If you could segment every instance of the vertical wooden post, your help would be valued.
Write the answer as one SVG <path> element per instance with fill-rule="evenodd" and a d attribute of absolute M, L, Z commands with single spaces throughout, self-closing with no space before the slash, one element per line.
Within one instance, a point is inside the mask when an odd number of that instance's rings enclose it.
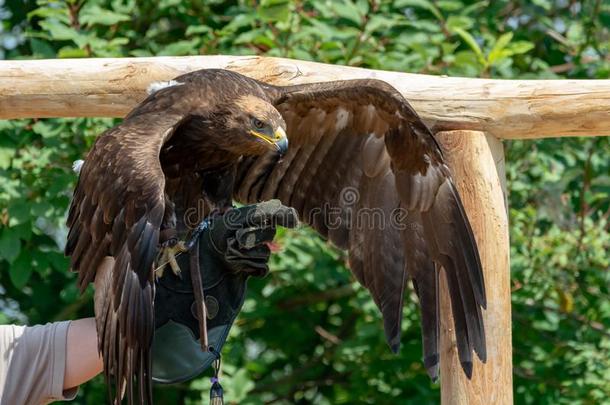
<path fill-rule="evenodd" d="M 513 403 L 512 375 L 511 314 L 508 220 L 507 215 L 503 148 L 501 142 L 494 137 L 479 131 L 460 131 L 439 132 L 437 136 L 445 152 L 445 156 L 451 168 L 477 241 L 483 266 L 488 304 L 487 309 L 483 314 L 486 332 L 487 354 L 487 365 L 475 360 L 472 381 L 468 380 L 463 373 L 458 359 L 453 320 L 451 315 L 446 282 L 443 275 L 441 282 L 441 399 L 442 405 L 508 405 Z"/>

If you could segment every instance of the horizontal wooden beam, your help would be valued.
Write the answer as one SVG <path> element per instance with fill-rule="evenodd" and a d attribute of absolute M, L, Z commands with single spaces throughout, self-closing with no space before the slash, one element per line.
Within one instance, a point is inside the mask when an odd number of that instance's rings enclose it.
<path fill-rule="evenodd" d="M 483 131 L 505 139 L 581 136 L 610 135 L 610 80 L 495 80 L 445 77 L 372 70 L 285 59 L 250 56 L 193 56 L 185 57 L 125 58 L 121 59 L 64 59 L 21 61 L 0 61 L 0 119 L 47 117 L 122 117 L 145 97 L 145 90 L 152 81 L 167 80 L 184 73 L 203 68 L 225 68 L 235 70 L 255 78 L 279 84 L 292 84 L 355 78 L 377 78 L 387 81 L 401 91 L 423 118 L 435 131 L 464 129 Z"/>

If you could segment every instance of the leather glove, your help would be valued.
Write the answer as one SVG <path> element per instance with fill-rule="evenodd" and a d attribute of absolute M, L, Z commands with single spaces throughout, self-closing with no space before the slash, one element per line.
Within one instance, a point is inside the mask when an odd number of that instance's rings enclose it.
<path fill-rule="evenodd" d="M 275 235 L 277 226 L 293 228 L 298 224 L 298 218 L 294 208 L 284 207 L 278 199 L 262 203 L 229 210 L 222 217 L 218 217 L 212 220 L 207 231 L 202 234 L 200 243 L 208 247 L 205 254 L 201 256 L 202 266 L 206 264 L 223 266 L 232 272 L 244 272 L 254 276 L 263 276 L 267 274 L 270 251 L 267 243 L 272 242 Z"/>
<path fill-rule="evenodd" d="M 153 380 L 160 383 L 178 383 L 192 379 L 209 367 L 220 352 L 232 325 L 242 306 L 245 296 L 247 279 L 250 275 L 261 276 L 267 274 L 270 252 L 267 244 L 273 240 L 277 226 L 294 227 L 298 224 L 296 210 L 283 206 L 278 200 L 228 210 L 224 215 L 211 218 L 208 226 L 200 235 L 199 260 L 207 312 L 207 324 L 210 352 L 203 352 L 199 343 L 200 334 L 189 266 L 189 253 L 184 253 L 176 258 L 182 272 L 179 278 L 168 268 L 156 283 L 155 310 L 155 332 L 152 349 L 152 368 Z"/>

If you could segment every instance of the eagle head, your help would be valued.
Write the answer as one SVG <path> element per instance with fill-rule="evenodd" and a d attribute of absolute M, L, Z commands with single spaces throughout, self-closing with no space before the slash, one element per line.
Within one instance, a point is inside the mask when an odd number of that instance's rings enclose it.
<path fill-rule="evenodd" d="M 227 119 L 226 125 L 231 133 L 237 135 L 237 139 L 233 139 L 244 155 L 258 155 L 264 153 L 269 150 L 277 151 L 280 155 L 284 155 L 288 147 L 288 141 L 286 133 L 286 124 L 283 118 L 276 108 L 271 104 L 263 99 L 252 95 L 242 95 L 234 100 L 231 107 L 231 113 Z"/>

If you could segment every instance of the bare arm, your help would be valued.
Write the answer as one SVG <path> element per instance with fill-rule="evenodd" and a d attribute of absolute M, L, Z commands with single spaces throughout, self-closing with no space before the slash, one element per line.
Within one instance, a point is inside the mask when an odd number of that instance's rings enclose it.
<path fill-rule="evenodd" d="M 95 322 L 95 318 L 87 318 L 71 321 L 68 331 L 67 340 L 66 366 L 65 367 L 63 389 L 67 390 L 78 386 L 94 377 L 102 371 L 103 367 L 102 359 L 98 352 L 97 345 L 97 336 Z"/>

